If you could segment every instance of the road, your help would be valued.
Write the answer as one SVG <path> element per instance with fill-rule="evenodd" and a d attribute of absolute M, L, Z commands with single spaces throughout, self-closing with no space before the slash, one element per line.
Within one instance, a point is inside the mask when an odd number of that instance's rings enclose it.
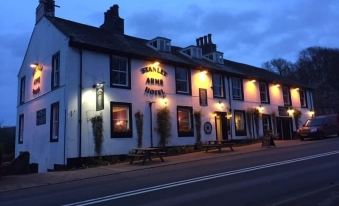
<path fill-rule="evenodd" d="M 311 144 L 265 150 L 249 153 L 191 162 L 186 163 L 124 173 L 84 180 L 8 192 L 0 193 L 0 206 L 15 205 L 120 205 L 124 206 L 135 205 L 159 205 L 163 206 L 182 205 L 279 205 L 283 206 L 288 205 L 319 205 L 324 206 L 328 205 L 339 206 L 339 138 L 332 138 L 312 142 Z"/>

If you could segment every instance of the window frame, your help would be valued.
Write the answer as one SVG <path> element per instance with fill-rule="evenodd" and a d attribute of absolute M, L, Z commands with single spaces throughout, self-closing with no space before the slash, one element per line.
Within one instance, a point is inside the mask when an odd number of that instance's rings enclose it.
<path fill-rule="evenodd" d="M 24 77 L 21 77 L 20 82 L 20 89 L 19 104 L 21 105 L 25 103 L 25 96 L 26 96 L 25 94 L 26 90 L 25 92 L 26 88 L 26 76 L 22 76 Z"/>
<path fill-rule="evenodd" d="M 299 89 L 299 93 L 300 103 L 301 108 L 308 108 L 307 95 L 307 93 L 305 89 Z M 302 97 L 301 93 L 303 93 L 304 103 L 303 105 L 302 103 Z"/>
<path fill-rule="evenodd" d="M 58 142 L 60 137 L 60 107 L 60 103 L 58 102 L 54 102 L 56 103 L 52 103 L 50 109 L 50 142 Z M 58 108 L 58 113 L 57 128 L 58 134 L 57 138 L 55 138 L 53 137 L 54 125 L 54 116 L 53 109 L 54 107 Z"/>
<path fill-rule="evenodd" d="M 52 66 L 51 83 L 51 89 L 54 90 L 60 87 L 60 52 L 56 52 L 52 57 Z M 56 74 L 57 75 L 57 79 L 55 82 Z"/>
<path fill-rule="evenodd" d="M 110 105 L 110 116 L 111 138 L 132 138 L 133 136 L 133 127 L 132 120 L 133 122 L 132 115 L 132 103 L 122 102 L 111 102 Z M 128 117 L 129 115 L 129 125 L 130 131 L 126 132 L 116 132 L 114 131 L 113 122 L 113 110 L 114 106 L 125 106 L 128 108 L 129 112 Z"/>
<path fill-rule="evenodd" d="M 261 103 L 266 104 L 270 104 L 270 96 L 268 84 L 267 82 L 260 81 L 262 82 L 259 82 L 259 91 L 260 99 Z M 262 94 L 261 85 L 265 85 L 265 88 L 267 100 L 266 101 L 262 99 Z"/>
<path fill-rule="evenodd" d="M 110 87 L 113 88 L 130 89 L 131 89 L 131 63 L 130 58 L 121 56 L 113 55 L 111 55 L 110 58 L 110 69 L 109 67 L 110 73 Z M 121 74 L 121 71 L 115 70 L 113 70 L 113 58 L 122 59 L 126 60 L 127 65 L 126 72 L 126 85 L 121 84 L 117 84 L 113 83 L 113 79 L 112 77 L 114 72 L 120 72 Z"/>
<path fill-rule="evenodd" d="M 18 135 L 18 144 L 23 144 L 24 136 L 23 137 L 24 133 L 24 114 L 20 114 L 19 116 L 19 120 Z"/>
<path fill-rule="evenodd" d="M 226 98 L 225 91 L 225 85 L 224 76 L 220 73 L 213 73 L 212 76 L 213 93 L 213 98 L 217 98 L 222 99 Z M 220 86 L 221 90 L 221 94 L 222 92 L 221 96 L 216 95 L 215 92 L 215 75 L 220 76 L 221 84 Z"/>
<path fill-rule="evenodd" d="M 244 110 L 234 110 L 234 127 L 235 135 L 238 136 L 247 136 L 247 125 L 246 114 Z M 235 119 L 236 113 L 242 114 L 242 115 L 244 119 L 244 130 L 237 130 L 236 123 L 236 117 Z"/>
<path fill-rule="evenodd" d="M 177 131 L 178 137 L 193 137 L 194 135 L 194 127 L 193 112 L 193 108 L 189 106 L 177 106 Z M 191 123 L 190 127 L 191 125 L 190 131 L 186 132 L 180 131 L 179 128 L 179 111 L 181 110 L 188 110 L 190 114 L 189 114 L 191 122 Z"/>
<path fill-rule="evenodd" d="M 36 126 L 40 126 L 45 125 L 47 121 L 46 119 L 47 115 L 47 111 L 46 108 L 42 108 L 44 109 L 41 109 L 37 111 L 36 112 Z M 40 120 L 39 117 L 40 117 L 39 115 L 41 112 L 44 116 L 42 117 L 44 117 L 44 121 L 38 121 Z"/>
<path fill-rule="evenodd" d="M 175 80 L 176 94 L 191 95 L 191 73 L 190 69 L 184 68 L 180 68 L 176 67 L 175 70 Z M 187 75 L 186 79 L 187 83 L 186 82 L 187 86 L 187 90 L 189 91 L 179 91 L 177 86 L 178 78 L 178 71 L 179 71 L 182 70 L 186 71 L 186 75 Z M 183 80 L 178 80 L 181 81 L 185 81 Z"/>
<path fill-rule="evenodd" d="M 235 100 L 244 101 L 244 97 L 243 84 L 243 79 L 241 78 L 233 77 L 231 78 L 232 86 L 232 99 Z M 239 97 L 235 97 L 234 94 L 234 89 L 240 89 L 240 94 L 241 96 Z M 239 80 L 240 84 L 240 88 L 234 88 L 234 82 L 235 80 Z"/>
<path fill-rule="evenodd" d="M 292 106 L 291 95 L 290 87 L 288 86 L 282 86 L 282 90 L 283 100 L 284 106 Z M 289 103 L 286 103 L 285 100 L 285 96 L 287 96 L 289 101 Z M 286 89 L 288 93 L 286 94 L 285 94 L 284 90 L 285 92 L 285 88 Z"/>

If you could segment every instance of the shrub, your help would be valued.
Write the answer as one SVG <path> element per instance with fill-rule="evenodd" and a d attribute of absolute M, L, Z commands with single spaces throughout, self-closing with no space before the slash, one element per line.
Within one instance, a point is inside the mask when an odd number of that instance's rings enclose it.
<path fill-rule="evenodd" d="M 171 131 L 170 112 L 168 108 L 166 107 L 162 109 L 159 109 L 157 112 L 157 131 L 160 137 L 159 146 L 162 147 L 166 147 L 166 145 L 168 142 L 168 140 L 171 135 L 170 131 Z"/>

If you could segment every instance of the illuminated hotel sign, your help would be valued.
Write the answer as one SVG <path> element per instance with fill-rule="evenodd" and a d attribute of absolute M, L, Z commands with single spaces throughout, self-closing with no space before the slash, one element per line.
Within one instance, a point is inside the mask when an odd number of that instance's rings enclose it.
<path fill-rule="evenodd" d="M 39 93 L 41 89 L 41 78 L 43 67 L 42 65 L 38 64 L 36 64 L 35 66 L 34 64 L 33 80 L 33 91 L 32 91 L 34 95 L 35 95 Z"/>
<path fill-rule="evenodd" d="M 156 62 L 146 67 L 141 68 L 140 70 L 142 74 L 146 75 L 146 83 L 145 81 L 146 87 L 144 93 L 147 95 L 154 96 L 165 97 L 165 94 L 162 88 L 164 85 L 163 77 L 167 77 L 167 72 L 161 68 L 158 62 Z"/>

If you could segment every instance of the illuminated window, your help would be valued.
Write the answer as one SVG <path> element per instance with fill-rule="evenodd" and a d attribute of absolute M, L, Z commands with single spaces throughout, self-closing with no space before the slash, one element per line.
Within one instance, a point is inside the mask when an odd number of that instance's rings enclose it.
<path fill-rule="evenodd" d="M 176 92 L 182 94 L 190 94 L 191 91 L 190 86 L 190 73 L 188 69 L 178 68 L 176 68 L 175 76 L 176 78 Z"/>
<path fill-rule="evenodd" d="M 128 88 L 130 88 L 130 64 L 128 59 L 126 58 L 114 56 L 112 56 L 111 59 L 111 70 L 110 75 L 111 87 Z"/>
<path fill-rule="evenodd" d="M 60 117 L 59 110 L 59 102 L 56 102 L 51 105 L 51 117 L 50 126 L 50 141 L 53 142 L 57 142 L 59 139 L 59 115 Z"/>
<path fill-rule="evenodd" d="M 234 100 L 243 100 L 243 87 L 242 83 L 243 85 L 242 79 L 238 78 L 232 78 L 232 95 Z"/>
<path fill-rule="evenodd" d="M 268 87 L 267 83 L 263 82 L 259 82 L 259 86 L 260 94 L 261 103 L 268 103 L 270 102 L 269 98 L 269 94 Z"/>
<path fill-rule="evenodd" d="M 234 111 L 234 116 L 235 130 L 236 136 L 246 136 L 247 134 L 246 129 L 245 112 L 243 111 L 238 110 Z"/>
<path fill-rule="evenodd" d="M 193 127 L 193 112 L 192 107 L 178 106 L 177 109 L 177 121 L 178 135 L 179 137 L 194 136 Z"/>
<path fill-rule="evenodd" d="M 286 86 L 284 86 L 282 87 L 283 97 L 284 105 L 287 106 L 292 106 L 291 103 L 291 99 L 290 88 Z"/>
<path fill-rule="evenodd" d="M 111 137 L 114 138 L 119 138 L 132 137 L 132 118 L 131 114 L 132 110 L 131 107 L 132 107 L 130 103 L 111 102 Z"/>
<path fill-rule="evenodd" d="M 224 92 L 224 87 L 223 76 L 220 74 L 213 74 L 212 78 L 213 80 L 213 96 L 216 98 L 223 98 L 225 97 Z"/>
<path fill-rule="evenodd" d="M 25 76 L 21 78 L 20 85 L 20 104 L 24 104 L 25 100 L 25 84 L 26 80 Z"/>
<path fill-rule="evenodd" d="M 22 144 L 23 143 L 24 127 L 24 114 L 21 114 L 19 117 L 19 121 L 18 136 L 18 144 Z"/>
<path fill-rule="evenodd" d="M 307 101 L 306 94 L 305 90 L 301 89 L 299 89 L 300 103 L 302 108 L 307 108 Z"/>
<path fill-rule="evenodd" d="M 60 52 L 59 52 L 54 55 L 53 54 L 52 61 L 52 79 L 51 84 L 52 90 L 59 87 L 60 85 Z"/>

